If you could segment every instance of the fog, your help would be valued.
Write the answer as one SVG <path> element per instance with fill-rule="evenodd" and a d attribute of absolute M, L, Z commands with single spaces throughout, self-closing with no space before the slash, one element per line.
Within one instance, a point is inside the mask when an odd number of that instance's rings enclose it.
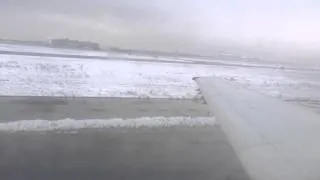
<path fill-rule="evenodd" d="M 54 0 L 0 0 L 0 21 L 2 25 L 0 29 L 0 38 L 6 38 L 30 40 L 47 40 L 53 38 L 66 38 L 95 41 L 106 47 L 112 46 L 128 48 L 191 52 L 208 54 L 220 51 L 251 52 L 249 53 L 264 51 L 264 53 L 278 51 L 284 52 L 294 49 L 298 49 L 308 53 L 315 53 L 320 44 L 320 7 L 320 2 L 315 0 L 270 0 L 266 1 L 258 0 L 141 0 Z"/>

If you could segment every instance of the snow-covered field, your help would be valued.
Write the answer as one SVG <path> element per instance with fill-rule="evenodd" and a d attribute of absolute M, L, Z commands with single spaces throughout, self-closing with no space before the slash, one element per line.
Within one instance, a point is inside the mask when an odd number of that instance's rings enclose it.
<path fill-rule="evenodd" d="M 215 76 L 238 82 L 245 85 L 255 88 L 262 92 L 275 96 L 315 96 L 319 94 L 314 90 L 320 87 L 320 82 L 318 81 L 319 73 L 314 71 L 310 72 L 290 71 L 271 69 L 250 68 L 221 66 L 212 66 L 201 64 L 182 64 L 172 63 L 120 61 L 104 60 L 39 57 L 20 56 L 0 55 L 0 95 L 13 96 L 79 96 L 102 97 L 129 97 L 152 98 L 194 98 L 197 94 L 197 85 L 192 79 L 193 77 L 206 76 Z"/>
<path fill-rule="evenodd" d="M 0 95 L 38 96 L 90 96 L 94 97 L 98 96 L 113 97 L 132 97 L 185 98 L 192 98 L 196 93 L 196 86 L 191 77 L 210 75 L 214 74 L 207 68 L 199 66 L 176 65 L 170 64 L 115 61 L 91 60 L 73 59 L 38 57 L 16 56 L 8 56 L 4 55 L 0 57 Z"/>
<path fill-rule="evenodd" d="M 145 55 L 140 54 L 124 53 L 117 52 L 111 51 L 101 51 L 83 50 L 69 49 L 55 48 L 39 46 L 31 46 L 11 44 L 0 44 L 0 51 L 18 52 L 50 54 L 69 55 L 85 56 L 98 57 L 123 59 L 125 60 L 130 59 L 138 61 L 140 60 L 169 61 L 177 62 L 194 63 L 213 63 L 231 65 L 231 66 L 242 65 L 264 67 L 278 68 L 283 65 L 278 64 L 263 62 L 258 63 L 254 62 L 247 61 L 239 57 L 239 60 L 235 61 L 228 60 L 214 59 L 214 60 L 206 58 L 184 57 L 177 56 L 175 57 L 167 56 L 163 56 L 153 55 L 155 56 L 145 54 Z"/>
<path fill-rule="evenodd" d="M 0 51 L 18 52 L 35 53 L 51 54 L 70 55 L 91 56 L 99 57 L 103 57 L 110 58 L 108 57 L 118 58 L 122 58 L 126 59 L 129 58 L 137 60 L 142 59 L 167 60 L 165 61 L 172 60 L 170 61 L 189 62 L 193 60 L 191 59 L 184 58 L 162 57 L 147 55 L 140 55 L 134 54 L 124 53 L 109 51 L 104 51 L 82 50 L 70 49 L 56 48 L 37 46 L 16 45 L 12 44 L 1 44 L 0 42 Z"/>

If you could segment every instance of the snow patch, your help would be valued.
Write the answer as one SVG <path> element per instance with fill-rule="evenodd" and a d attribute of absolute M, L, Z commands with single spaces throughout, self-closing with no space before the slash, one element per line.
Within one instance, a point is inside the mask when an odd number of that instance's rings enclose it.
<path fill-rule="evenodd" d="M 24 120 L 4 123 L 0 123 L 0 131 L 7 132 L 32 131 L 44 131 L 67 130 L 77 130 L 89 128 L 90 129 L 113 128 L 128 128 L 151 127 L 161 127 L 184 126 L 211 126 L 215 124 L 215 119 L 212 117 L 140 117 L 142 118 L 130 119 L 122 119 L 118 118 L 112 119 L 94 119 L 82 120 L 66 119 L 54 121 L 44 120 Z"/>

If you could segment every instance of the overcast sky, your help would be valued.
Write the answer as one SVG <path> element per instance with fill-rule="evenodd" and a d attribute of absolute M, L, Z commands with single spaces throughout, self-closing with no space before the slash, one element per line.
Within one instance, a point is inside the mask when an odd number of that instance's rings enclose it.
<path fill-rule="evenodd" d="M 0 37 L 5 38 L 44 40 L 52 38 L 66 38 L 97 41 L 106 46 L 113 46 L 135 48 L 144 48 L 164 50 L 170 49 L 175 51 L 196 50 L 219 46 L 223 47 L 243 45 L 266 45 L 282 44 L 279 42 L 286 42 L 311 45 L 320 45 L 320 0 L 314 0 L 0 0 Z"/>

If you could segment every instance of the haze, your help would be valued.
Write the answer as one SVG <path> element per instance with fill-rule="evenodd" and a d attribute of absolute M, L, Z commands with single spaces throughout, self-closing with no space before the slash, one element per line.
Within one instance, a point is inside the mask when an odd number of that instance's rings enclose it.
<path fill-rule="evenodd" d="M 151 0 L 63 0 L 0 0 L 0 21 L 2 25 L 0 29 L 0 38 L 6 38 L 30 40 L 47 40 L 53 38 L 66 38 L 95 41 L 100 43 L 104 46 L 172 51 L 184 51 L 196 53 L 206 53 L 231 50 L 236 51 L 241 51 L 245 49 L 270 49 L 277 50 L 299 48 L 309 52 L 315 51 L 320 46 L 320 15 L 320 2 L 315 0 L 271 0 L 265 1 L 251 0 Z"/>

